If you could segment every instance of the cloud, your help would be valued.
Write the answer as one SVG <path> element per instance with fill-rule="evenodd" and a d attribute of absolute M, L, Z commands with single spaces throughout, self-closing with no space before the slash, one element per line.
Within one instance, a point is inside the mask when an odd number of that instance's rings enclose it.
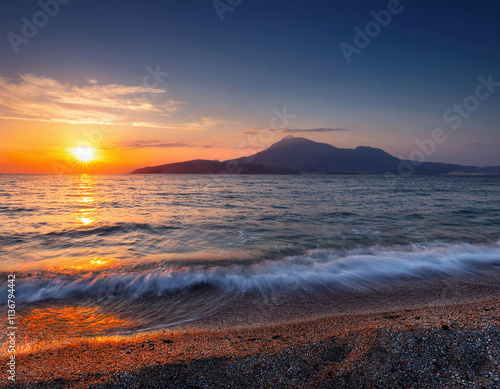
<path fill-rule="evenodd" d="M 161 108 L 163 111 L 170 112 L 177 112 L 180 108 L 183 105 L 188 103 L 184 101 L 168 100 L 163 104 L 162 103 Z"/>
<path fill-rule="evenodd" d="M 162 141 L 158 140 L 134 140 L 136 141 L 122 142 L 115 142 L 116 147 L 121 148 L 131 149 L 142 148 L 180 148 L 184 147 L 197 148 L 210 148 L 214 146 L 210 145 L 196 145 L 182 142 L 178 142 L 166 143 Z"/>
<path fill-rule="evenodd" d="M 198 120 L 194 120 L 189 122 L 185 122 L 172 124 L 163 123 L 143 122 L 134 122 L 128 123 L 134 127 L 145 127 L 158 128 L 167 130 L 180 131 L 190 131 L 205 130 L 213 127 L 224 122 L 218 121 L 212 118 L 208 117 L 202 117 Z"/>
<path fill-rule="evenodd" d="M 88 80 L 88 84 L 81 86 L 74 85 L 56 80 L 52 78 L 39 76 L 32 74 L 22 74 L 17 82 L 4 77 L 0 77 L 0 104 L 1 110 L 0 117 L 6 119 L 69 123 L 74 124 L 102 124 L 131 125 L 135 123 L 144 123 L 155 127 L 162 125 L 162 117 L 178 110 L 186 102 L 173 100 L 165 98 L 166 93 L 164 89 L 139 86 L 131 86 L 116 84 L 100 84 L 94 79 Z"/>
<path fill-rule="evenodd" d="M 314 128 L 312 129 L 281 129 L 283 132 L 291 134 L 292 133 L 314 133 L 333 132 L 344 131 L 348 131 L 348 129 L 334 128 Z"/>
<path fill-rule="evenodd" d="M 480 149 L 487 150 L 496 149 L 500 148 L 500 144 L 491 143 L 475 142 L 470 142 L 469 145 L 473 147 L 482 148 Z"/>
<path fill-rule="evenodd" d="M 253 128 L 242 132 L 243 134 L 247 134 L 252 135 L 259 131 L 263 130 L 268 131 L 279 131 L 290 134 L 295 133 L 313 133 L 332 132 L 345 131 L 349 131 L 348 129 L 334 128 L 324 128 L 302 129 L 291 129 L 283 128 L 273 129 L 257 128 Z"/>

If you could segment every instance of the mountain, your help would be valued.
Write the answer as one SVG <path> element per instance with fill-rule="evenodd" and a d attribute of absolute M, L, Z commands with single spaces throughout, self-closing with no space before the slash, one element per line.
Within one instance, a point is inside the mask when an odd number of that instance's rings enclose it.
<path fill-rule="evenodd" d="M 263 165 L 246 163 L 234 164 L 224 162 L 198 159 L 189 161 L 142 168 L 134 170 L 131 174 L 231 174 L 298 174 L 298 171 L 282 167 L 275 167 Z"/>
<path fill-rule="evenodd" d="M 162 173 L 167 174 L 212 174 L 216 173 L 235 174 L 287 174 L 310 173 L 343 174 L 379 174 L 387 172 L 406 175 L 415 174 L 500 174 L 500 167 L 494 166 L 484 168 L 442 163 L 409 161 L 397 158 L 380 149 L 364 146 L 360 146 L 354 149 L 338 148 L 328 144 L 316 142 L 308 139 L 289 135 L 275 143 L 265 150 L 249 156 L 222 162 L 206 160 L 196 160 L 136 169 L 131 173 L 140 174 Z"/>
<path fill-rule="evenodd" d="M 250 156 L 237 159 L 237 163 L 254 163 L 273 166 L 285 167 L 303 172 L 328 173 L 373 173 L 397 170 L 401 161 L 380 149 L 362 146 L 355 149 L 349 149 L 337 148 L 328 144 L 316 142 L 300 137 L 287 136 L 267 149 Z"/>
<path fill-rule="evenodd" d="M 315 142 L 308 139 L 299 137 L 287 136 L 267 149 L 250 156 L 236 159 L 237 163 L 254 163 L 281 167 L 285 167 L 307 173 L 352 174 L 373 174 L 389 172 L 407 174 L 442 174 L 454 172 L 465 172 L 469 170 L 471 174 L 476 168 L 478 173 L 482 168 L 466 167 L 460 165 L 428 162 L 421 163 L 413 161 L 401 160 L 380 149 L 364 146 L 360 146 L 354 149 L 338 148 L 328 144 Z"/>

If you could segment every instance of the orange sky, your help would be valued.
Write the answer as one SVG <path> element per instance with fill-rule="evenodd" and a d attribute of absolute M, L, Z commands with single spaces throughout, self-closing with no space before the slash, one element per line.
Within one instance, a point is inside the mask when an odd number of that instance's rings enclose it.
<path fill-rule="evenodd" d="M 250 155 L 291 134 L 343 148 L 363 146 L 378 147 L 399 158 L 408 159 L 436 128 L 443 129 L 448 137 L 426 160 L 477 166 L 500 165 L 499 114 L 500 84 L 498 45 L 499 1 L 490 0 L 478 7 L 474 1 L 457 7 L 450 2 L 410 2 L 411 11 L 400 12 L 367 47 L 346 54 L 346 46 L 356 44 L 358 34 L 352 28 L 372 25 L 373 2 L 287 2 L 287 7 L 271 2 L 248 2 L 246 11 L 226 12 L 224 24 L 211 5 L 157 0 L 146 2 L 121 2 L 118 8 L 113 2 L 61 1 L 57 17 L 47 16 L 47 26 L 37 27 L 33 37 L 26 25 L 47 11 L 36 1 L 4 1 L 0 15 L 3 37 L 0 51 L 0 173 L 127 173 L 136 168 L 200 158 L 221 160 Z M 96 149 L 93 163 L 79 165 L 71 149 L 87 145 Z"/>
<path fill-rule="evenodd" d="M 119 85 L 115 84 L 101 85 L 90 79 L 85 86 L 75 86 L 49 78 L 28 74 L 20 76 L 19 82 L 0 77 L 0 90 L 3 106 L 0 115 L 1 139 L 0 167 L 2 173 L 125 173 L 139 167 L 198 158 L 228 158 L 239 155 L 234 152 L 236 144 L 220 146 L 216 138 L 225 138 L 230 125 L 234 131 L 235 124 L 206 117 L 194 117 L 182 114 L 182 107 L 187 103 L 169 99 L 164 89 Z M 90 147 L 95 150 L 95 157 L 87 164 L 80 163 L 71 149 L 78 147 Z"/>
<path fill-rule="evenodd" d="M 126 173 L 141 167 L 194 159 L 228 159 L 252 154 L 269 146 L 287 134 L 278 129 L 286 125 L 270 110 L 268 119 L 274 130 L 250 128 L 252 124 L 230 118 L 214 118 L 194 114 L 189 108 L 189 102 L 172 100 L 165 89 L 113 84 L 100 84 L 92 78 L 82 85 L 75 85 L 32 74 L 20 74 L 18 81 L 0 76 L 0 96 L 2 100 L 0 115 L 1 138 L 0 151 L 0 173 L 55 173 L 76 174 L 84 172 L 100 174 Z M 72 150 L 77 147 L 91 147 L 94 151 L 94 158 L 88 163 L 81 163 Z M 318 134 L 316 140 L 330 141 L 324 135 Z M 345 135 L 336 135 L 337 146 Z"/>
<path fill-rule="evenodd" d="M 0 76 L 0 173 L 20 173 L 71 174 L 88 173 L 103 174 L 126 173 L 138 168 L 194 159 L 217 159 L 222 160 L 250 155 L 268 147 L 290 133 L 339 147 L 353 148 L 362 145 L 382 148 L 397 157 L 404 158 L 415 146 L 411 137 L 380 126 L 358 124 L 355 129 L 344 127 L 341 119 L 329 121 L 330 128 L 324 128 L 327 124 L 293 108 L 269 106 L 269 112 L 254 117 L 237 115 L 230 112 L 220 117 L 205 116 L 200 106 L 192 107 L 189 102 L 173 99 L 166 89 L 115 84 L 102 84 L 92 78 L 78 85 L 32 74 L 20 74 L 17 80 Z M 94 151 L 94 159 L 84 164 L 77 160 L 73 148 L 90 146 Z M 455 154 L 464 154 L 455 144 L 459 144 L 463 135 L 457 134 L 445 144 Z M 280 112 L 289 112 L 289 120 L 280 118 Z M 350 115 L 352 122 L 358 120 L 358 115 Z M 254 128 L 257 122 L 262 128 Z M 458 162 L 453 157 L 450 162 Z"/>
<path fill-rule="evenodd" d="M 126 173 L 139 167 L 199 158 L 210 159 L 217 157 L 229 158 L 235 154 L 234 150 L 215 146 L 197 148 L 196 144 L 183 146 L 186 142 L 172 140 L 173 145 L 163 147 L 164 143 L 155 142 L 135 143 L 141 129 L 119 126 L 102 126 L 95 124 L 81 125 L 62 123 L 51 123 L 14 120 L 0 120 L 1 131 L 0 173 L 63 173 L 68 174 L 85 172 L 100 174 Z M 80 163 L 73 149 L 79 147 L 90 147 L 95 151 L 92 160 L 87 163 Z M 157 143 L 159 147 L 142 147 L 142 145 L 149 146 L 155 146 Z"/>

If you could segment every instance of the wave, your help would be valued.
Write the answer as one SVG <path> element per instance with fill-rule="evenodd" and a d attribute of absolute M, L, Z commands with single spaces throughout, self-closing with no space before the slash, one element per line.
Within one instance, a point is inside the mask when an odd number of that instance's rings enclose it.
<path fill-rule="evenodd" d="M 57 299 L 65 299 L 81 297 L 129 297 L 136 298 L 147 295 L 159 296 L 205 286 L 214 287 L 224 292 L 231 293 L 259 292 L 268 293 L 277 290 L 289 291 L 310 290 L 317 288 L 338 288 L 351 291 L 364 291 L 387 285 L 389 280 L 408 278 L 416 278 L 436 274 L 458 275 L 478 270 L 483 266 L 500 265 L 500 242 L 488 245 L 456 244 L 438 243 L 397 248 L 389 248 L 377 247 L 340 252 L 329 250 L 311 250 L 302 255 L 294 256 L 279 260 L 267 260 L 248 265 L 215 266 L 210 268 L 198 266 L 189 268 L 163 268 L 151 269 L 139 272 L 97 274 L 82 277 L 53 274 L 49 276 L 32 275 L 27 278 L 19 277 L 16 300 L 30 302 Z"/>
<path fill-rule="evenodd" d="M 163 235 L 166 231 L 179 229 L 183 228 L 181 226 L 167 225 L 155 225 L 147 223 L 130 223 L 121 222 L 113 224 L 97 226 L 95 227 L 82 227 L 57 231 L 53 231 L 48 233 L 33 233 L 9 235 L 4 235 L 0 237 L 0 242 L 4 245 L 10 245 L 20 243 L 31 239 L 64 238 L 72 238 L 77 239 L 92 236 L 103 236 L 124 235 L 135 232 L 141 232 L 153 235 Z"/>
<path fill-rule="evenodd" d="M 32 208 L 18 207 L 0 206 L 0 213 L 15 213 L 13 214 L 20 212 L 33 212 L 37 210 L 37 208 Z"/>
<path fill-rule="evenodd" d="M 152 225 L 148 223 L 130 223 L 121 222 L 110 225 L 107 225 L 90 228 L 82 228 L 71 230 L 56 231 L 45 234 L 45 236 L 64 236 L 75 237 L 89 235 L 104 235 L 123 234 L 138 231 L 148 232 L 154 234 L 166 230 L 178 229 L 180 227 L 174 226 L 164 226 L 166 225 L 158 226 Z"/>

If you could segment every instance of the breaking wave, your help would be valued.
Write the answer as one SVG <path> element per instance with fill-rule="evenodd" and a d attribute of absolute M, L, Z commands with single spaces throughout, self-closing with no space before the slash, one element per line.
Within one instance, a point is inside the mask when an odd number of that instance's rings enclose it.
<path fill-rule="evenodd" d="M 17 300 L 28 302 L 85 297 L 122 297 L 136 298 L 148 295 L 160 296 L 201 287 L 212 287 L 228 293 L 238 293 L 255 292 L 267 293 L 277 290 L 311 290 L 318 287 L 357 291 L 374 289 L 385 285 L 392 280 L 423 277 L 435 274 L 457 275 L 472 273 L 486 266 L 500 266 L 500 242 L 488 245 L 456 244 L 437 243 L 395 248 L 374 247 L 341 252 L 330 250 L 311 250 L 302 255 L 294 256 L 278 260 L 267 260 L 248 265 L 235 264 L 227 266 L 198 266 L 187 268 L 158 268 L 140 272 L 136 271 L 104 273 L 98 273 L 91 275 L 73 275 L 53 274 L 49 277 L 33 273 L 19 278 L 17 285 Z"/>

